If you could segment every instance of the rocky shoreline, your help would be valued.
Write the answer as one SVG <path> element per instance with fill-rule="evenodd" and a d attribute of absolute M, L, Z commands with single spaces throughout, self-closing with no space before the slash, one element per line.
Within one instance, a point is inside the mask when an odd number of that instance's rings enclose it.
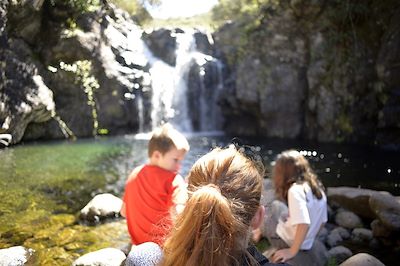
<path fill-rule="evenodd" d="M 400 232 L 400 199 L 386 192 L 350 187 L 329 187 L 327 191 L 328 203 L 328 222 L 319 235 L 319 239 L 314 246 L 315 254 L 313 262 L 304 259 L 304 265 L 339 265 L 343 266 L 354 265 L 395 265 L 390 262 L 396 260 L 396 255 L 386 258 L 384 264 L 379 256 L 380 251 L 385 251 L 386 254 L 399 254 L 400 246 L 399 236 Z M 121 199 L 111 194 L 98 194 L 80 211 L 79 220 L 89 225 L 98 224 L 107 221 L 119 219 L 119 210 L 122 203 Z M 123 265 L 130 247 L 129 243 L 123 247 L 109 247 L 85 254 L 73 262 L 73 266 L 106 265 Z M 0 265 L 31 265 L 35 260 L 35 250 L 21 246 L 0 249 Z M 274 198 L 274 193 L 269 179 L 265 179 L 262 202 L 266 207 Z M 263 252 L 267 257 L 271 251 L 267 249 Z"/>

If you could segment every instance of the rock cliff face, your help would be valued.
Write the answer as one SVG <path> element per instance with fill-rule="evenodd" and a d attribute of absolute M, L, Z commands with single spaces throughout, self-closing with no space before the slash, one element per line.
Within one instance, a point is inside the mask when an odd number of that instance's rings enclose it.
<path fill-rule="evenodd" d="M 32 49 L 30 49 L 28 42 L 31 42 L 38 31 L 37 22 L 41 18 L 37 14 L 37 8 L 40 8 L 40 3 L 36 6 L 34 1 L 29 5 L 23 13 L 28 16 L 31 24 L 23 20 L 22 23 L 27 23 L 30 27 L 23 27 L 20 32 L 20 35 L 10 39 L 7 30 L 8 25 L 7 10 L 10 4 L 6 1 L 2 1 L 0 5 L 0 62 L 1 66 L 0 93 L 0 133 L 11 134 L 13 143 L 20 141 L 24 134 L 26 128 L 29 123 L 39 123 L 49 120 L 55 110 L 52 91 L 46 86 L 40 73 L 40 70 L 34 58 Z M 10 20 L 16 19 L 20 19 L 13 15 L 13 11 L 10 7 Z M 27 41 L 21 40 L 21 37 L 26 37 Z"/>
<path fill-rule="evenodd" d="M 149 64 L 140 50 L 140 43 L 131 39 L 140 41 L 141 31 L 125 12 L 107 6 L 80 16 L 75 16 L 73 22 L 66 26 L 72 15 L 70 10 L 61 4 L 55 5 L 50 1 L 36 1 L 3 1 L 0 7 L 1 61 L 2 67 L 0 85 L 0 133 L 12 134 L 12 143 L 18 143 L 21 139 L 60 138 L 67 136 L 87 137 L 103 132 L 113 134 L 137 132 L 139 128 L 138 107 L 138 97 L 145 103 L 149 98 L 148 87 L 150 86 L 147 69 Z"/>
<path fill-rule="evenodd" d="M 235 23 L 227 24 L 214 34 L 216 49 L 220 51 L 228 70 L 225 74 L 223 96 L 220 100 L 226 120 L 225 129 L 234 134 L 243 134 L 290 138 L 303 138 L 321 141 L 348 141 L 374 143 L 391 148 L 400 148 L 399 84 L 398 73 L 400 39 L 398 26 L 400 14 L 399 4 L 394 1 L 386 1 L 380 5 L 367 7 L 370 12 L 368 18 L 364 13 L 367 3 L 362 3 L 349 11 L 334 3 L 312 4 L 307 1 L 291 1 L 289 6 L 267 12 L 256 29 L 251 32 L 245 30 L 246 25 Z M 382 5 L 386 5 L 386 12 L 382 12 Z M 247 45 L 242 47 L 245 39 Z"/>

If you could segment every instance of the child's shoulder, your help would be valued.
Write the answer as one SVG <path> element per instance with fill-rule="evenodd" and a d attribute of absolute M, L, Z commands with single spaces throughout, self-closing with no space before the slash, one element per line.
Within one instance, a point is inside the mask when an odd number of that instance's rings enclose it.
<path fill-rule="evenodd" d="M 133 169 L 128 178 L 127 181 L 129 181 L 136 178 L 139 173 L 146 165 L 144 164 L 139 166 L 138 166 Z"/>
<path fill-rule="evenodd" d="M 296 182 L 294 183 L 290 186 L 289 191 L 294 193 L 303 192 L 309 189 L 309 187 L 308 182 Z"/>

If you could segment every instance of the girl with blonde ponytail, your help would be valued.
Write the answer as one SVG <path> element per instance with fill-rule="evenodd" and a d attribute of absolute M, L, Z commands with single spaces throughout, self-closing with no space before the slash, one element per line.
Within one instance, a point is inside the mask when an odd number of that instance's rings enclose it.
<path fill-rule="evenodd" d="M 202 157 L 194 164 L 187 177 L 188 183 L 189 198 L 183 211 L 178 217 L 172 229 L 163 246 L 163 257 L 157 265 L 168 266 L 181 266 L 188 265 L 211 266 L 216 265 L 220 266 L 237 265 L 277 265 L 269 263 L 267 258 L 257 251 L 255 247 L 248 244 L 252 230 L 260 227 L 265 213 L 264 207 L 260 203 L 263 179 L 263 168 L 246 157 L 233 146 L 223 149 L 217 148 Z"/>

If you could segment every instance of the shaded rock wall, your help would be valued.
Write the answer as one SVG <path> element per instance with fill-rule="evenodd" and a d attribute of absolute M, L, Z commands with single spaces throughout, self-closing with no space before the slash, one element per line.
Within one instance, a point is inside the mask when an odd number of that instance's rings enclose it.
<path fill-rule="evenodd" d="M 281 8 L 267 11 L 259 21 L 260 26 L 247 30 L 248 24 L 241 22 L 234 22 L 221 27 L 214 35 L 216 49 L 222 52 L 220 56 L 227 66 L 224 81 L 224 93 L 220 100 L 226 119 L 225 129 L 230 133 L 289 138 L 303 138 L 321 141 L 339 141 L 362 142 L 395 148 L 400 148 L 398 104 L 399 98 L 397 90 L 400 84 L 396 73 L 399 60 L 398 20 L 400 16 L 399 5 L 396 1 L 387 1 L 377 4 L 372 1 L 355 3 L 346 8 L 335 2 L 324 1 L 320 2 L 300 1 L 281 2 Z"/>
<path fill-rule="evenodd" d="M 132 34 L 136 34 L 134 38 L 140 41 L 141 31 L 133 22 L 128 14 L 109 5 L 101 7 L 94 12 L 81 14 L 76 13 L 65 3 L 40 0 L 35 1 L 2 1 L 0 8 L 0 44 L 1 56 L 0 61 L 2 65 L 0 85 L 0 133 L 12 134 L 12 143 L 18 143 L 23 137 L 27 140 L 43 138 L 43 139 L 62 138 L 66 136 L 86 137 L 96 135 L 101 131 L 110 134 L 137 132 L 139 128 L 138 103 L 139 95 L 145 104 L 151 97 L 151 84 L 148 77 L 148 63 L 139 48 L 140 42 L 132 43 Z"/>
<path fill-rule="evenodd" d="M 27 43 L 21 39 L 19 35 L 14 38 L 9 38 L 7 31 L 8 24 L 7 13 L 7 9 L 11 5 L 6 1 L 2 1 L 0 8 L 0 41 L 0 62 L 1 66 L 0 93 L 0 133 L 11 134 L 12 138 L 11 143 L 18 143 L 22 138 L 26 128 L 29 123 L 40 123 L 50 119 L 55 110 L 52 91 L 47 87 L 39 73 L 39 68 L 35 59 L 34 54 Z M 36 9 L 41 7 L 35 5 L 36 0 L 27 5 L 27 9 L 26 14 L 29 14 L 32 24 L 30 28 L 22 31 L 20 35 L 25 35 L 31 41 L 37 31 L 35 23 L 41 16 L 35 17 L 37 13 Z"/>

